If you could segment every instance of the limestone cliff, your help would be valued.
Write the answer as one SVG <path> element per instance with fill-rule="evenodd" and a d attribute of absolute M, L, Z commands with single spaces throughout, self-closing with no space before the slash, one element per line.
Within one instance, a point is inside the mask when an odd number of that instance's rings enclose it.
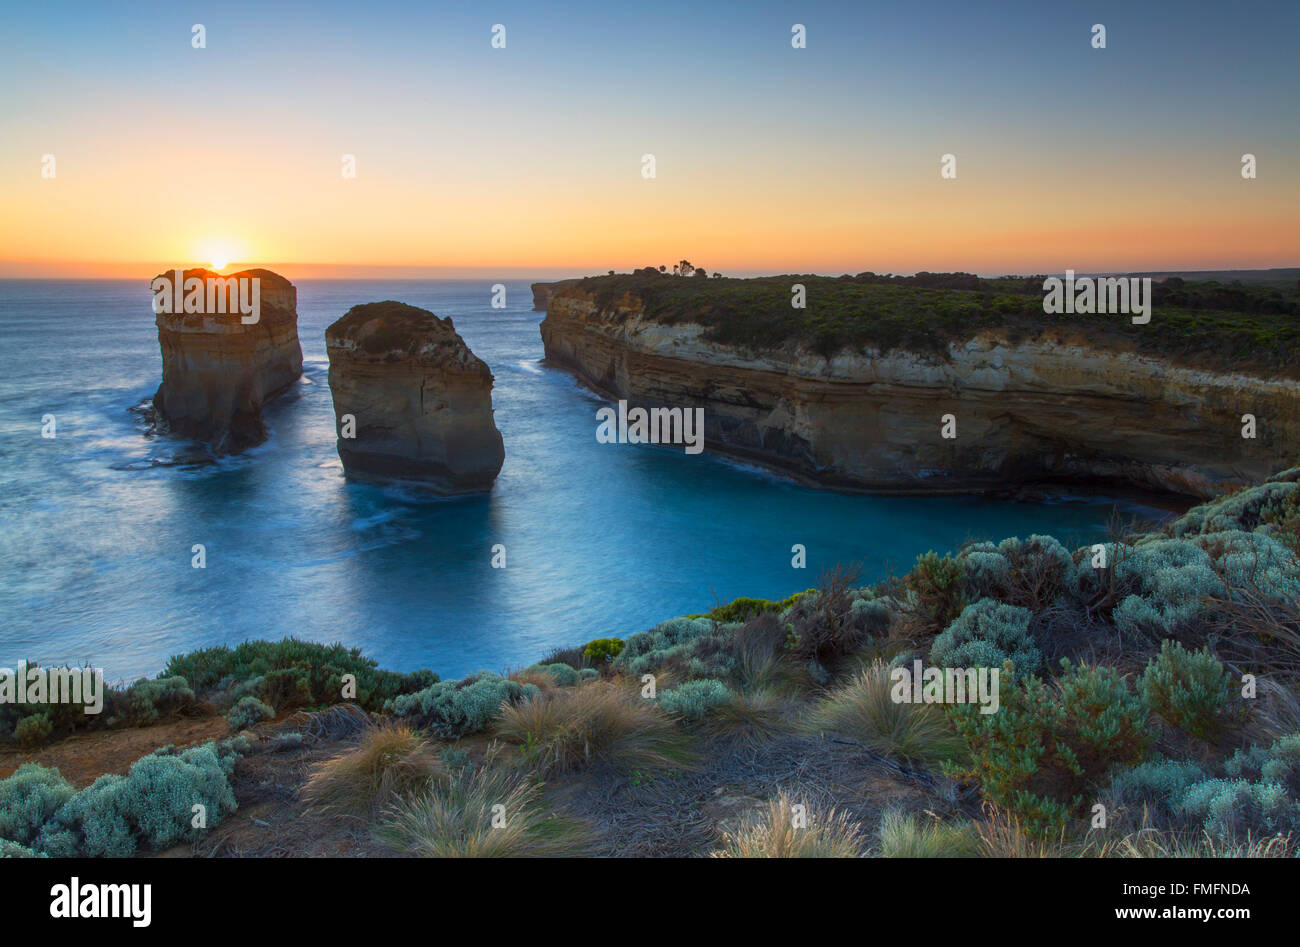
<path fill-rule="evenodd" d="M 646 317 L 642 301 L 631 292 L 604 306 L 579 286 L 553 292 L 541 330 L 547 361 L 570 370 L 599 393 L 645 406 L 704 407 L 706 446 L 720 453 L 760 463 L 811 484 L 884 493 L 970 493 L 1001 491 L 1036 482 L 1087 481 L 1209 497 L 1232 485 L 1254 482 L 1296 463 L 1300 422 L 1300 382 L 1182 368 L 1166 357 L 1093 346 L 1075 330 L 1047 326 L 1034 337 L 1014 339 L 1000 329 L 947 345 L 946 357 L 910 352 L 841 352 L 828 359 L 794 344 L 754 352 L 705 340 L 702 327 L 688 322 L 669 325 Z M 1243 414 L 1257 417 L 1257 439 L 1242 438 Z M 942 417 L 955 415 L 956 439 L 941 437 Z"/>
<path fill-rule="evenodd" d="M 533 311 L 546 311 L 549 299 L 552 293 L 578 281 L 576 280 L 563 280 L 552 282 L 540 282 L 531 284 L 534 302 Z"/>
<path fill-rule="evenodd" d="M 266 269 L 253 269 L 227 275 L 203 269 L 183 270 L 180 290 L 173 295 L 175 271 L 155 277 L 155 314 L 162 360 L 162 381 L 153 400 L 155 428 L 207 443 L 214 454 L 234 453 L 264 441 L 267 435 L 261 408 L 266 401 L 288 387 L 302 375 L 302 355 L 297 332 L 296 289 L 287 279 Z M 238 285 L 227 282 L 231 280 L 257 280 L 257 321 L 238 310 Z"/>
<path fill-rule="evenodd" d="M 503 440 L 494 422 L 491 395 L 493 376 L 487 365 L 473 354 L 448 319 L 399 302 L 387 301 L 355 306 L 326 330 L 330 384 L 338 427 L 338 449 L 347 475 L 361 480 L 415 482 L 444 495 L 489 491 L 504 461 Z"/>

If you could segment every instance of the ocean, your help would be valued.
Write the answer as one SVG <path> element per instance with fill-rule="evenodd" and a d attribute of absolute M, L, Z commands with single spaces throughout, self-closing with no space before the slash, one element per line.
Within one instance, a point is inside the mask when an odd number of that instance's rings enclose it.
<path fill-rule="evenodd" d="M 147 280 L 0 281 L 0 331 L 5 369 L 0 382 L 0 663 L 90 663 L 115 682 L 158 673 L 171 655 L 214 644 L 287 636 L 356 646 L 391 670 L 431 668 L 447 678 L 480 669 L 499 671 L 531 664 L 554 647 L 635 633 L 673 616 L 701 612 L 739 596 L 779 598 L 815 585 L 825 565 L 860 563 L 864 582 L 907 570 L 920 552 L 952 549 L 967 539 L 1051 532 L 1072 548 L 1101 538 L 1113 504 L 1108 501 L 1024 503 L 991 499 L 874 497 L 818 491 L 705 453 L 693 457 L 680 448 L 596 443 L 596 409 L 605 403 L 562 372 L 546 367 L 528 282 L 507 281 L 507 309 L 491 309 L 491 281 L 319 280 L 297 284 L 304 378 L 265 410 L 271 439 L 243 455 L 198 468 L 164 464 L 183 446 L 164 438 L 148 439 L 137 407 L 160 382 L 160 358 Z M 397 299 L 447 316 L 495 374 L 494 407 L 506 450 L 505 464 L 490 496 L 440 501 L 405 488 L 348 483 L 337 456 L 323 330 L 353 304 Z M 807 548 L 807 568 L 791 568 L 793 545 Z M 506 548 L 506 568 L 492 569 L 492 547 Z M 195 544 L 206 549 L 206 568 L 191 567 Z M 41 437 L 46 415 L 54 415 L 55 438 Z"/>

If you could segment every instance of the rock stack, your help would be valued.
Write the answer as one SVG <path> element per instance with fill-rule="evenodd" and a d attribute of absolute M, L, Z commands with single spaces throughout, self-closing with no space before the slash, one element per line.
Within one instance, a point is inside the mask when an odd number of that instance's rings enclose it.
<path fill-rule="evenodd" d="M 302 374 L 302 355 L 297 330 L 296 289 L 288 280 L 266 269 L 253 269 L 225 275 L 200 268 L 162 274 L 151 283 L 162 362 L 162 382 L 153 399 L 155 429 L 204 442 L 214 454 L 235 453 L 264 441 L 267 435 L 261 412 L 263 403 L 292 385 Z M 240 309 L 241 289 L 245 310 Z"/>
<path fill-rule="evenodd" d="M 504 461 L 503 441 L 493 419 L 491 395 L 493 376 L 487 365 L 472 353 L 449 319 L 400 302 L 386 301 L 355 306 L 326 330 L 330 384 L 336 415 L 339 454 L 348 476 L 371 482 L 413 482 L 445 496 L 489 491 Z"/>

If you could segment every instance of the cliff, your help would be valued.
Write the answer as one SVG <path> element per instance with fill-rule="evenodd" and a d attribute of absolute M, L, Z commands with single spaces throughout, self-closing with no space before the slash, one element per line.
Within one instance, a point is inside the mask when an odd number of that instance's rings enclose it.
<path fill-rule="evenodd" d="M 603 295 L 575 284 L 551 295 L 541 331 L 546 357 L 604 395 L 649 407 L 704 407 L 707 448 L 772 468 L 809 484 L 870 492 L 927 494 L 1001 491 L 1036 482 L 1088 481 L 1208 497 L 1295 464 L 1300 426 L 1300 382 L 1182 365 L 1175 358 L 1109 342 L 1102 348 L 1069 323 L 1044 324 L 1035 331 L 983 328 L 925 351 L 842 347 L 827 358 L 798 339 L 754 348 L 710 340 L 707 327 L 689 320 L 647 316 L 644 298 L 633 292 Z M 1242 416 L 1248 412 L 1257 418 L 1257 438 L 1242 438 Z M 956 439 L 941 437 L 942 417 L 955 415 Z"/>
<path fill-rule="evenodd" d="M 155 310 L 162 364 L 162 381 L 153 400 L 155 429 L 207 443 L 215 454 L 234 453 L 263 442 L 267 435 L 261 412 L 263 403 L 291 385 L 302 373 L 302 356 L 297 332 L 296 289 L 288 280 L 266 269 L 252 269 L 224 276 L 202 268 L 183 271 L 182 286 L 192 280 L 190 302 L 186 304 L 183 290 L 173 296 L 174 271 L 154 278 Z M 245 301 L 257 300 L 256 322 L 238 309 L 238 286 L 229 280 L 245 280 Z M 251 296 L 252 280 L 257 280 L 255 298 Z"/>
<path fill-rule="evenodd" d="M 531 284 L 534 302 L 533 311 L 546 311 L 551 294 L 563 288 L 577 283 L 577 280 L 563 280 L 554 282 L 540 282 Z"/>
<path fill-rule="evenodd" d="M 388 301 L 355 306 L 326 330 L 330 384 L 339 432 L 338 450 L 348 476 L 363 480 L 415 482 L 444 495 L 489 491 L 504 461 L 503 440 L 493 420 L 491 393 L 494 378 L 487 365 L 473 354 L 454 328 L 451 320 L 403 303 Z"/>

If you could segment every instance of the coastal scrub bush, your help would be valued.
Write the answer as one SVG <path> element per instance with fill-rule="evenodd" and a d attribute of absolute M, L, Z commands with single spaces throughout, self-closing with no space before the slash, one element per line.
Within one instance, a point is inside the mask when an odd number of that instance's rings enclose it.
<path fill-rule="evenodd" d="M 539 688 L 532 684 L 523 684 L 486 671 L 480 671 L 458 680 L 439 681 L 416 693 L 399 696 L 385 705 L 385 710 L 399 717 L 408 717 L 420 725 L 429 727 L 445 737 L 454 739 L 486 728 L 500 713 L 504 704 L 516 703 L 539 693 Z"/>
<path fill-rule="evenodd" d="M 811 725 L 819 730 L 842 733 L 857 740 L 876 752 L 915 763 L 934 764 L 949 758 L 960 751 L 961 743 L 942 709 L 936 704 L 902 702 L 894 700 L 889 666 L 877 660 L 848 683 L 834 690 L 814 708 L 810 716 Z"/>
<path fill-rule="evenodd" d="M 246 696 L 239 699 L 227 714 L 227 722 L 231 730 L 236 732 L 248 729 L 258 723 L 275 718 L 274 708 L 252 696 Z"/>
<path fill-rule="evenodd" d="M 722 848 L 711 853 L 713 857 L 750 858 L 855 858 L 863 855 L 867 839 L 859 824 L 850 820 L 847 814 L 833 809 L 823 815 L 814 812 L 805 804 L 801 804 L 806 815 L 806 824 L 796 817 L 796 800 L 783 792 L 770 802 L 763 817 L 747 819 L 735 831 L 722 834 Z"/>
<path fill-rule="evenodd" d="M 987 542 L 976 543 L 963 550 L 957 557 L 963 572 L 966 596 L 971 599 L 990 597 L 1037 612 L 1050 604 L 1068 588 L 1075 569 L 1071 555 L 1060 542 L 1051 536 L 1034 534 L 1024 540 L 1014 537 L 1005 539 L 997 545 Z"/>
<path fill-rule="evenodd" d="M 1114 567 L 1114 577 L 1121 588 L 1128 591 L 1111 615 L 1116 626 L 1126 632 L 1158 638 L 1186 636 L 1196 630 L 1203 617 L 1205 599 L 1226 593 L 1224 585 L 1215 572 L 1213 561 L 1203 548 L 1188 540 L 1161 538 L 1135 544 Z"/>
<path fill-rule="evenodd" d="M 412 726 L 401 724 L 385 724 L 365 730 L 356 746 L 314 766 L 301 791 L 301 798 L 313 809 L 356 817 L 369 818 L 404 794 L 421 789 L 432 780 L 446 778 L 448 769 L 441 755 Z"/>
<path fill-rule="evenodd" d="M 278 641 L 247 641 L 233 648 L 218 646 L 194 651 L 170 658 L 162 676 L 182 676 L 196 693 L 232 689 L 255 678 L 263 678 L 251 694 L 274 704 L 277 692 L 289 694 L 313 704 L 331 705 L 341 699 L 346 674 L 354 675 L 356 682 L 356 703 L 369 710 L 379 710 L 387 700 L 424 689 L 438 680 L 438 676 L 429 670 L 402 673 L 380 670 L 376 661 L 361 654 L 360 650 L 339 644 L 323 645 L 291 638 Z"/>
<path fill-rule="evenodd" d="M 497 725 L 497 736 L 521 747 L 525 759 L 543 776 L 573 771 L 599 758 L 617 766 L 649 769 L 682 766 L 691 759 L 683 736 L 670 718 L 657 710 L 655 703 L 612 681 L 603 680 L 538 695 L 505 708 Z"/>
<path fill-rule="evenodd" d="M 809 589 L 802 592 L 795 593 L 783 600 L 776 601 L 753 598 L 738 598 L 725 605 L 719 606 L 702 616 L 723 623 L 743 623 L 763 613 L 770 612 L 780 614 L 791 608 L 805 596 L 816 593 L 816 589 Z"/>
<path fill-rule="evenodd" d="M 14 731 L 14 736 L 19 745 L 26 749 L 34 748 L 43 745 L 49 738 L 54 728 L 50 713 L 42 712 L 23 717 L 18 722 Z"/>
<path fill-rule="evenodd" d="M 540 786 L 525 773 L 487 765 L 455 770 L 445 782 L 432 782 L 425 792 L 398 800 L 386 810 L 374 834 L 382 842 L 395 850 L 423 857 L 483 857 L 487 858 L 578 855 L 585 849 L 585 834 L 579 825 L 549 813 L 542 803 Z M 493 825 L 495 813 L 504 813 L 504 825 Z"/>
<path fill-rule="evenodd" d="M 536 664 L 527 668 L 526 672 L 548 675 L 557 686 L 567 687 L 575 685 L 582 679 L 579 670 L 567 664 L 561 663 L 555 663 L 547 665 Z"/>
<path fill-rule="evenodd" d="M 906 815 L 896 810 L 889 810 L 882 816 L 877 832 L 880 843 L 879 856 L 898 858 L 923 858 L 974 857 L 978 854 L 979 838 L 971 822 L 948 823 L 931 816 L 924 818 L 915 814 Z"/>
<path fill-rule="evenodd" d="M 126 692 L 116 716 L 119 720 L 135 725 L 147 725 L 192 707 L 196 701 L 196 697 L 185 678 L 180 676 L 169 676 L 152 679 L 140 679 Z"/>
<path fill-rule="evenodd" d="M 1270 782 L 1249 782 L 1243 779 L 1212 779 L 1196 784 L 1187 790 L 1181 802 L 1180 811 L 1183 816 L 1199 823 L 1210 836 L 1221 840 L 1238 839 L 1248 835 L 1300 833 L 1300 807 L 1281 784 Z"/>
<path fill-rule="evenodd" d="M 6 839 L 0 838 L 0 858 L 18 858 L 49 857 L 42 853 L 37 853 L 26 847 L 18 843 Z"/>
<path fill-rule="evenodd" d="M 931 652 L 932 661 L 940 667 L 971 668 L 1000 668 L 1009 660 L 1018 675 L 1034 674 L 1041 668 L 1042 656 L 1027 629 L 1033 614 L 1026 608 L 1002 603 L 986 597 L 966 607 L 954 621 L 933 642 Z"/>
<path fill-rule="evenodd" d="M 676 687 L 662 691 L 658 697 L 659 705 L 665 712 L 689 721 L 695 721 L 701 719 L 713 709 L 729 702 L 732 698 L 732 693 L 722 681 L 714 679 L 699 679 L 686 682 Z"/>
<path fill-rule="evenodd" d="M 1139 690 L 1148 707 L 1169 723 L 1202 740 L 1211 741 L 1217 737 L 1223 725 L 1222 715 L 1227 705 L 1231 691 L 1231 676 L 1208 648 L 1197 651 L 1188 651 L 1178 642 L 1167 639 L 1162 644 L 1161 653 L 1150 661 L 1140 681 Z"/>
<path fill-rule="evenodd" d="M 10 776 L 0 781 L 0 838 L 26 846 L 35 839 L 40 829 L 73 794 L 74 788 L 57 770 L 34 763 L 24 763 Z"/>
<path fill-rule="evenodd" d="M 999 712 L 983 715 L 976 704 L 955 704 L 950 713 L 971 755 L 969 768 L 948 767 L 951 776 L 978 781 L 987 800 L 1019 817 L 1028 833 L 1042 837 L 1059 832 L 1071 816 L 1079 813 L 1087 792 L 1100 785 L 1111 765 L 1131 765 L 1142 761 L 1151 739 L 1146 727 L 1147 709 L 1115 670 L 1105 667 L 1072 666 L 1063 659 L 1063 673 L 1056 682 L 1049 684 L 1034 676 L 1002 688 Z"/>
<path fill-rule="evenodd" d="M 859 573 L 858 567 L 823 569 L 819 589 L 801 596 L 785 616 L 789 627 L 788 649 L 798 658 L 808 663 L 815 677 L 823 681 L 829 678 L 825 669 L 858 650 L 873 629 L 860 620 L 863 616 L 853 611 L 852 606 L 858 594 L 855 586 Z"/>
<path fill-rule="evenodd" d="M 589 642 L 583 647 L 582 652 L 584 658 L 593 663 L 608 663 L 618 656 L 624 647 L 624 640 L 614 637 L 597 639 Z"/>
<path fill-rule="evenodd" d="M 126 776 L 107 773 L 70 797 L 42 828 L 33 849 L 58 857 L 131 857 L 139 846 L 156 850 L 199 838 L 203 830 L 192 827 L 194 805 L 204 805 L 208 829 L 215 826 L 238 806 L 227 778 L 246 745 L 231 741 L 221 744 L 209 743 L 183 750 L 167 746 L 134 762 Z"/>
<path fill-rule="evenodd" d="M 625 646 L 614 660 L 614 664 L 638 675 L 654 671 L 673 657 L 686 657 L 697 640 L 713 636 L 717 625 L 707 619 L 675 618 L 664 622 L 649 631 L 634 634 L 627 639 Z"/>
<path fill-rule="evenodd" d="M 1265 482 L 1218 498 L 1193 508 L 1169 524 L 1169 533 L 1176 538 L 1232 530 L 1252 531 L 1266 520 L 1267 511 L 1283 508 L 1298 488 L 1295 482 Z"/>
<path fill-rule="evenodd" d="M 1183 796 L 1190 787 L 1208 778 L 1208 774 L 1202 766 L 1192 761 L 1153 760 L 1130 767 L 1119 769 L 1110 783 L 1106 795 L 1115 807 L 1143 808 L 1160 823 L 1167 824 L 1174 822 L 1179 814 L 1179 807 Z"/>

